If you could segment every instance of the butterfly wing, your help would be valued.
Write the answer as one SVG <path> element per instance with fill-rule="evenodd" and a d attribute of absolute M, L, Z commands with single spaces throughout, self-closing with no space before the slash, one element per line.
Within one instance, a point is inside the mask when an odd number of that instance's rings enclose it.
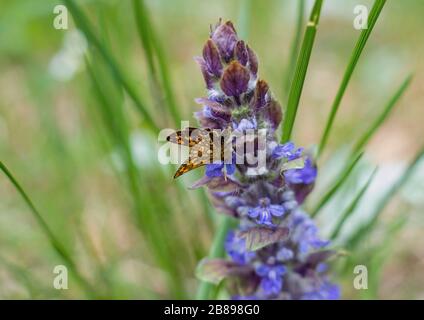
<path fill-rule="evenodd" d="M 203 130 L 203 135 L 198 136 L 194 139 L 195 143 L 189 149 L 189 156 L 188 160 L 183 163 L 178 169 L 174 176 L 174 179 L 192 170 L 212 162 L 213 158 L 213 145 L 208 130 Z"/>
<path fill-rule="evenodd" d="M 193 161 L 190 159 L 188 159 L 179 167 L 174 175 L 174 179 L 175 179 L 184 174 L 192 170 L 202 166 L 206 164 L 198 161 Z"/>
<path fill-rule="evenodd" d="M 203 138 L 204 137 L 209 135 L 211 130 L 209 129 L 201 129 L 192 127 L 188 127 L 180 131 L 177 131 L 167 137 L 167 141 L 173 143 L 190 147 L 192 147 L 196 144 L 200 142 Z"/>

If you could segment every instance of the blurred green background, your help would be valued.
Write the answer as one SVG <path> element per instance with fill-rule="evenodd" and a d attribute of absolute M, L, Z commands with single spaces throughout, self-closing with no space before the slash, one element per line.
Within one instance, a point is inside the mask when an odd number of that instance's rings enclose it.
<path fill-rule="evenodd" d="M 55 30 L 53 9 L 60 1 L 15 0 L 0 2 L 0 158 L 15 175 L 55 234 L 69 252 L 83 281 L 79 280 L 70 272 L 69 290 L 57 290 L 53 288 L 54 267 L 63 263 L 16 190 L 4 176 L 0 175 L 0 298 L 193 298 L 197 284 L 194 273 L 197 261 L 207 255 L 219 216 L 212 209 L 203 190 L 190 191 L 186 188 L 202 174 L 195 171 L 174 182 L 172 178 L 175 165 L 162 166 L 157 161 L 158 137 L 150 132 L 136 105 L 118 85 L 100 53 L 77 30 L 69 12 L 69 30 Z M 198 108 L 192 99 L 205 95 L 203 79 L 192 56 L 200 55 L 210 27 L 221 17 L 242 25 L 248 44 L 259 54 L 259 77 L 266 79 L 283 106 L 286 102 L 285 82 L 291 46 L 296 24 L 296 0 L 249 1 L 250 24 L 245 25 L 246 1 L 151 0 L 145 1 L 153 37 L 162 50 L 156 65 L 164 62 L 172 96 L 159 97 L 141 42 L 132 0 L 76 1 L 95 28 L 91 29 L 123 71 L 130 84 L 161 128 L 175 128 L 176 124 L 165 110 L 167 104 L 174 104 L 184 120 L 194 121 L 192 115 Z M 367 178 L 371 168 L 378 164 L 379 170 L 363 201 L 342 233 L 368 221 L 368 209 L 405 167 L 424 142 L 424 55 L 423 26 L 424 2 L 420 0 L 388 1 L 356 69 L 341 106 L 326 154 L 320 161 L 319 182 L 310 202 L 315 203 L 343 160 L 344 150 L 371 122 L 408 74 L 414 73 L 414 80 L 387 121 L 368 144 L 364 161 L 355 171 L 349 181 L 318 218 L 324 236 L 336 217 Z M 334 279 L 342 283 L 343 298 L 424 299 L 424 250 L 422 235 L 424 224 L 424 168 L 422 164 L 385 210 L 371 236 L 359 244 L 343 267 L 335 266 Z M 348 60 L 360 32 L 353 28 L 353 9 L 357 4 L 372 5 L 372 0 L 325 0 L 295 127 L 294 141 L 299 145 L 311 146 L 317 143 Z M 364 264 L 369 267 L 369 290 L 353 290 L 353 265 Z M 313 3 L 307 0 L 305 17 Z M 158 67 L 158 78 L 165 83 Z"/>

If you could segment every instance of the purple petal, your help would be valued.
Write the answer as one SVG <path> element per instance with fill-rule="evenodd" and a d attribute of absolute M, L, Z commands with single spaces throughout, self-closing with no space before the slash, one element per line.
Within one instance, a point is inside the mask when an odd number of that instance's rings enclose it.
<path fill-rule="evenodd" d="M 272 152 L 272 156 L 274 159 L 287 158 L 291 153 L 295 146 L 293 142 L 287 142 L 287 143 L 276 146 Z"/>
<path fill-rule="evenodd" d="M 212 89 L 213 87 L 214 82 L 213 80 L 213 76 L 210 72 L 209 74 L 208 68 L 204 59 L 200 57 L 194 57 L 195 61 L 199 64 L 202 74 L 206 84 L 207 89 Z"/>
<path fill-rule="evenodd" d="M 255 270 L 256 274 L 262 277 L 263 277 L 267 276 L 270 270 L 270 267 L 264 264 L 262 264 L 255 268 Z"/>
<path fill-rule="evenodd" d="M 272 218 L 272 217 L 268 209 L 266 208 L 262 208 L 259 218 L 258 223 L 260 224 L 269 225 L 273 225 L 271 220 Z"/>
<path fill-rule="evenodd" d="M 219 103 L 215 101 L 211 100 L 207 98 L 199 98 L 195 99 L 196 102 L 205 106 L 208 108 L 209 115 L 214 118 L 221 119 L 227 122 L 231 120 L 231 112 L 226 107 Z"/>
<path fill-rule="evenodd" d="M 222 170 L 224 166 L 223 164 L 215 164 L 214 163 L 206 165 L 206 173 L 205 171 L 206 176 L 210 177 L 210 178 L 214 177 L 218 177 L 223 175 Z"/>
<path fill-rule="evenodd" d="M 237 61 L 233 61 L 229 66 L 224 72 L 223 76 L 220 83 L 221 88 L 227 96 L 232 96 L 236 97 L 247 91 L 249 80 L 250 78 L 248 70 L 239 63 Z"/>
<path fill-rule="evenodd" d="M 256 208 L 252 208 L 248 210 L 248 215 L 252 218 L 256 218 L 260 216 L 262 211 L 262 208 L 260 207 L 254 207 Z"/>
<path fill-rule="evenodd" d="M 272 215 L 277 217 L 282 216 L 285 212 L 285 210 L 283 206 L 277 205 L 270 205 L 269 207 L 269 211 L 270 211 Z"/>
<path fill-rule="evenodd" d="M 231 175 L 234 174 L 235 170 L 236 170 L 236 166 L 233 164 L 226 164 L 225 166 L 227 175 Z"/>
<path fill-rule="evenodd" d="M 235 54 L 238 61 L 244 66 L 246 66 L 249 57 L 248 56 L 248 52 L 245 44 L 243 40 L 241 40 L 237 42 L 235 49 Z"/>
<path fill-rule="evenodd" d="M 253 118 L 252 120 L 244 119 L 241 120 L 239 124 L 235 126 L 235 129 L 242 132 L 249 129 L 255 129 L 257 128 L 257 124 L 255 119 Z"/>
<path fill-rule="evenodd" d="M 263 109 L 262 113 L 264 117 L 270 124 L 272 129 L 275 130 L 279 125 L 282 119 L 282 110 L 280 104 L 275 100 L 271 100 Z"/>
<path fill-rule="evenodd" d="M 311 184 L 316 180 L 317 174 L 317 170 L 315 166 L 313 166 L 312 162 L 309 158 L 305 160 L 305 164 L 303 168 L 299 169 L 296 169 L 288 170 L 284 172 L 284 176 L 287 182 L 291 184 Z"/>
<path fill-rule="evenodd" d="M 220 54 L 226 62 L 230 61 L 233 56 L 235 46 L 238 40 L 236 32 L 233 25 L 229 20 L 226 23 L 218 26 L 214 31 L 211 38 L 218 48 Z"/>
<path fill-rule="evenodd" d="M 246 46 L 248 53 L 249 60 L 248 67 L 253 75 L 257 76 L 258 66 L 258 60 L 256 55 L 252 49 L 248 46 Z"/>
<path fill-rule="evenodd" d="M 259 80 L 256 85 L 254 95 L 253 103 L 253 107 L 256 109 L 260 109 L 266 106 L 267 102 L 267 94 L 269 90 L 269 87 L 267 83 L 263 80 Z"/>
<path fill-rule="evenodd" d="M 292 259 L 294 255 L 293 251 L 289 249 L 283 247 L 283 248 L 278 251 L 277 256 L 276 255 L 277 260 L 285 262 L 283 261 L 286 261 Z"/>
<path fill-rule="evenodd" d="M 194 117 L 198 120 L 202 127 L 214 129 L 220 129 L 226 126 L 222 123 L 221 119 L 216 118 L 211 116 L 210 110 L 205 110 L 205 109 L 201 111 L 199 111 L 194 113 Z"/>
<path fill-rule="evenodd" d="M 222 72 L 222 65 L 219 53 L 217 48 L 214 43 L 210 38 L 205 45 L 203 49 L 203 57 L 209 72 L 217 77 L 220 77 Z"/>
<path fill-rule="evenodd" d="M 297 159 L 302 156 L 303 148 L 298 148 L 296 149 L 294 144 L 292 142 L 288 142 L 288 143 L 281 145 L 279 145 L 273 149 L 272 153 L 272 157 L 275 159 L 285 158 L 290 161 L 293 160 Z"/>

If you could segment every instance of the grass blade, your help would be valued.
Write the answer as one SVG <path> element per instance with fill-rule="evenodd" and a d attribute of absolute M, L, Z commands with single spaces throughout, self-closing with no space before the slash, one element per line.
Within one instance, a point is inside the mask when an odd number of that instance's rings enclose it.
<path fill-rule="evenodd" d="M 339 175 L 333 185 L 321 199 L 317 205 L 314 210 L 311 211 L 311 216 L 314 217 L 325 204 L 329 201 L 339 188 L 347 179 L 361 158 L 363 154 L 364 153 L 361 153 L 353 159 L 349 166 L 346 167 Z"/>
<path fill-rule="evenodd" d="M 70 254 L 54 234 L 27 194 L 12 174 L 4 164 L 0 160 L 0 170 L 6 175 L 9 180 L 13 185 L 21 196 L 33 214 L 36 221 L 39 225 L 49 241 L 49 242 L 55 251 L 62 259 L 65 263 L 81 286 L 85 290 L 87 295 L 92 296 L 96 292 L 92 286 L 88 282 L 80 273 L 78 269 L 76 264 Z"/>
<path fill-rule="evenodd" d="M 424 146 L 417 154 L 413 160 L 407 168 L 394 184 L 390 188 L 379 202 L 375 208 L 374 212 L 373 212 L 371 221 L 367 223 L 362 227 L 354 234 L 350 238 L 346 245 L 349 249 L 353 249 L 359 244 L 360 240 L 364 239 L 373 229 L 377 222 L 380 215 L 388 204 L 392 198 L 399 190 L 408 180 L 411 176 L 419 162 L 424 158 Z"/>
<path fill-rule="evenodd" d="M 295 34 L 293 38 L 291 46 L 291 50 L 288 65 L 286 71 L 285 79 L 283 87 L 283 97 L 287 96 L 293 76 L 296 60 L 299 50 L 301 39 L 301 35 L 304 23 L 305 0 L 298 0 L 297 16 L 297 20 Z"/>
<path fill-rule="evenodd" d="M 140 181 L 148 179 L 146 171 L 142 177 L 135 162 L 133 151 L 130 144 L 130 132 L 128 124 L 128 120 L 121 108 L 122 100 L 117 95 L 119 94 L 115 88 L 111 87 L 112 81 L 106 81 L 107 76 L 100 76 L 107 71 L 101 72 L 101 65 L 91 64 L 87 62 L 87 68 L 93 87 L 93 92 L 96 96 L 99 103 L 99 107 L 106 128 L 117 150 L 119 150 L 125 167 L 126 184 L 131 197 L 133 207 L 131 211 L 134 217 L 135 224 L 141 234 L 145 237 L 147 245 L 152 248 L 152 252 L 159 266 L 169 274 L 167 278 L 169 287 L 174 297 L 181 299 L 185 298 L 184 284 L 181 276 L 176 268 L 175 260 L 172 254 L 178 251 L 181 258 L 184 252 L 175 248 L 180 244 L 179 239 L 169 239 L 176 232 L 164 233 L 160 227 L 164 220 L 162 213 L 171 211 L 166 201 L 158 200 L 153 203 L 151 199 L 158 191 L 154 190 L 155 185 L 141 184 Z M 158 184 L 160 178 L 156 176 Z"/>
<path fill-rule="evenodd" d="M 147 13 L 145 9 L 140 7 L 145 5 L 138 0 L 133 0 L 133 5 L 135 18 L 137 29 L 139 36 L 145 55 L 150 79 L 149 83 L 151 87 L 152 95 L 155 100 L 157 107 L 164 111 L 164 105 L 159 81 L 158 77 L 155 63 L 154 54 L 151 42 L 151 38 L 150 27 L 147 21 L 146 15 Z"/>
<path fill-rule="evenodd" d="M 238 34 L 240 39 L 247 39 L 249 34 L 250 24 L 252 5 L 253 0 L 242 0 L 240 11 L 238 19 Z"/>
<path fill-rule="evenodd" d="M 116 80 L 126 91 L 143 117 L 148 127 L 155 133 L 159 131 L 159 128 L 150 114 L 144 103 L 131 85 L 131 83 L 121 69 L 118 64 L 108 50 L 96 36 L 92 30 L 93 29 L 83 12 L 73 0 L 64 0 L 65 4 L 72 14 L 75 22 L 79 29 L 81 29 L 85 35 L 89 43 L 95 47 L 101 55 L 109 67 L 111 72 Z"/>
<path fill-rule="evenodd" d="M 307 25 L 300 52 L 297 60 L 294 77 L 291 84 L 283 126 L 282 143 L 286 142 L 290 139 L 296 116 L 299 102 L 302 91 L 305 78 L 314 42 L 323 1 L 321 0 L 316 0 Z"/>
<path fill-rule="evenodd" d="M 341 83 L 333 103 L 331 109 L 324 131 L 319 144 L 318 152 L 317 156 L 319 157 L 323 151 L 326 146 L 331 129 L 333 125 L 334 120 L 342 99 L 358 61 L 370 35 L 383 8 L 385 4 L 386 0 L 376 0 L 372 8 L 368 18 L 368 28 L 363 30 L 360 35 L 352 54 L 348 65 L 345 72 Z"/>
<path fill-rule="evenodd" d="M 149 18 L 149 14 L 146 6 L 143 0 L 133 0 L 133 5 L 138 31 L 145 51 L 149 69 L 155 83 L 158 84 L 154 56 L 156 55 L 165 98 L 167 104 L 175 125 L 180 126 L 181 116 L 178 109 L 174 94 L 174 91 L 172 87 L 168 65 L 166 58 L 158 37 L 153 27 L 152 21 Z"/>
<path fill-rule="evenodd" d="M 360 152 L 376 131 L 386 119 L 393 109 L 396 104 L 410 84 L 412 79 L 412 75 L 409 75 L 404 81 L 399 88 L 391 98 L 385 107 L 382 112 L 375 120 L 368 130 L 358 140 L 354 146 L 351 153 L 352 156 L 357 153 Z"/>
<path fill-rule="evenodd" d="M 342 214 L 342 215 L 339 221 L 330 236 L 330 239 L 335 239 L 339 234 L 344 224 L 344 223 L 354 211 L 360 201 L 367 190 L 373 179 L 377 171 L 377 167 L 372 173 L 367 181 L 364 186 L 363 186 L 355 197 L 350 204 Z"/>

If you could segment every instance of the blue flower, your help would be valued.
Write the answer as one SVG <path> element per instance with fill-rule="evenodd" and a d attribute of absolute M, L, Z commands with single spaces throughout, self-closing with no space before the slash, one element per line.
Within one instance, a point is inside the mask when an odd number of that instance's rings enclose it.
<path fill-rule="evenodd" d="M 276 259 L 283 262 L 290 260 L 294 257 L 294 255 L 293 251 L 287 248 L 283 247 L 277 252 Z"/>
<path fill-rule="evenodd" d="M 316 167 L 312 164 L 311 158 L 307 158 L 304 163 L 304 167 L 300 169 L 291 169 L 284 172 L 284 176 L 287 183 L 292 184 L 310 184 L 314 182 L 317 176 L 317 171 Z"/>
<path fill-rule="evenodd" d="M 327 281 L 326 281 L 315 291 L 308 292 L 303 295 L 301 299 L 304 300 L 336 300 L 340 298 L 340 290 L 339 286 L 333 284 Z"/>
<path fill-rule="evenodd" d="M 318 235 L 318 229 L 312 219 L 310 219 L 304 212 L 298 211 L 293 214 L 293 219 L 291 227 L 292 232 L 291 237 L 294 242 L 298 244 L 298 250 L 300 254 L 304 255 L 309 253 L 313 249 L 320 249 L 329 245 L 330 241 L 326 240 L 321 240 Z"/>
<path fill-rule="evenodd" d="M 290 161 L 296 159 L 300 157 L 303 151 L 303 148 L 296 148 L 293 142 L 288 142 L 284 144 L 280 144 L 275 147 L 272 152 L 272 158 L 277 159 L 285 158 Z"/>
<path fill-rule="evenodd" d="M 256 129 L 257 127 L 257 123 L 255 118 L 250 119 L 252 120 L 244 119 L 242 119 L 238 124 L 234 123 L 233 124 L 233 129 L 238 131 L 242 132 L 246 130 L 252 129 Z"/>
<path fill-rule="evenodd" d="M 210 177 L 211 178 L 216 177 L 223 176 L 225 170 L 225 175 L 231 175 L 235 173 L 236 168 L 235 164 L 231 163 L 230 164 L 220 163 L 213 163 L 211 164 L 207 164 L 206 167 L 206 176 Z"/>
<path fill-rule="evenodd" d="M 240 264 L 245 264 L 249 262 L 256 257 L 255 252 L 246 250 L 246 246 L 245 239 L 237 237 L 233 231 L 230 231 L 227 235 L 225 243 L 225 250 L 232 260 Z"/>
<path fill-rule="evenodd" d="M 272 221 L 272 217 L 282 217 L 285 212 L 285 208 L 281 205 L 272 204 L 269 198 L 265 197 L 260 199 L 259 200 L 259 205 L 255 207 L 248 210 L 248 216 L 252 218 L 256 219 L 257 223 L 265 225 L 273 225 Z"/>
<path fill-rule="evenodd" d="M 264 264 L 259 266 L 255 270 L 256 274 L 261 277 L 261 281 L 260 285 L 265 294 L 270 296 L 274 295 L 278 295 L 281 291 L 283 284 L 283 276 L 286 272 L 286 268 L 282 265 L 270 266 Z"/>

